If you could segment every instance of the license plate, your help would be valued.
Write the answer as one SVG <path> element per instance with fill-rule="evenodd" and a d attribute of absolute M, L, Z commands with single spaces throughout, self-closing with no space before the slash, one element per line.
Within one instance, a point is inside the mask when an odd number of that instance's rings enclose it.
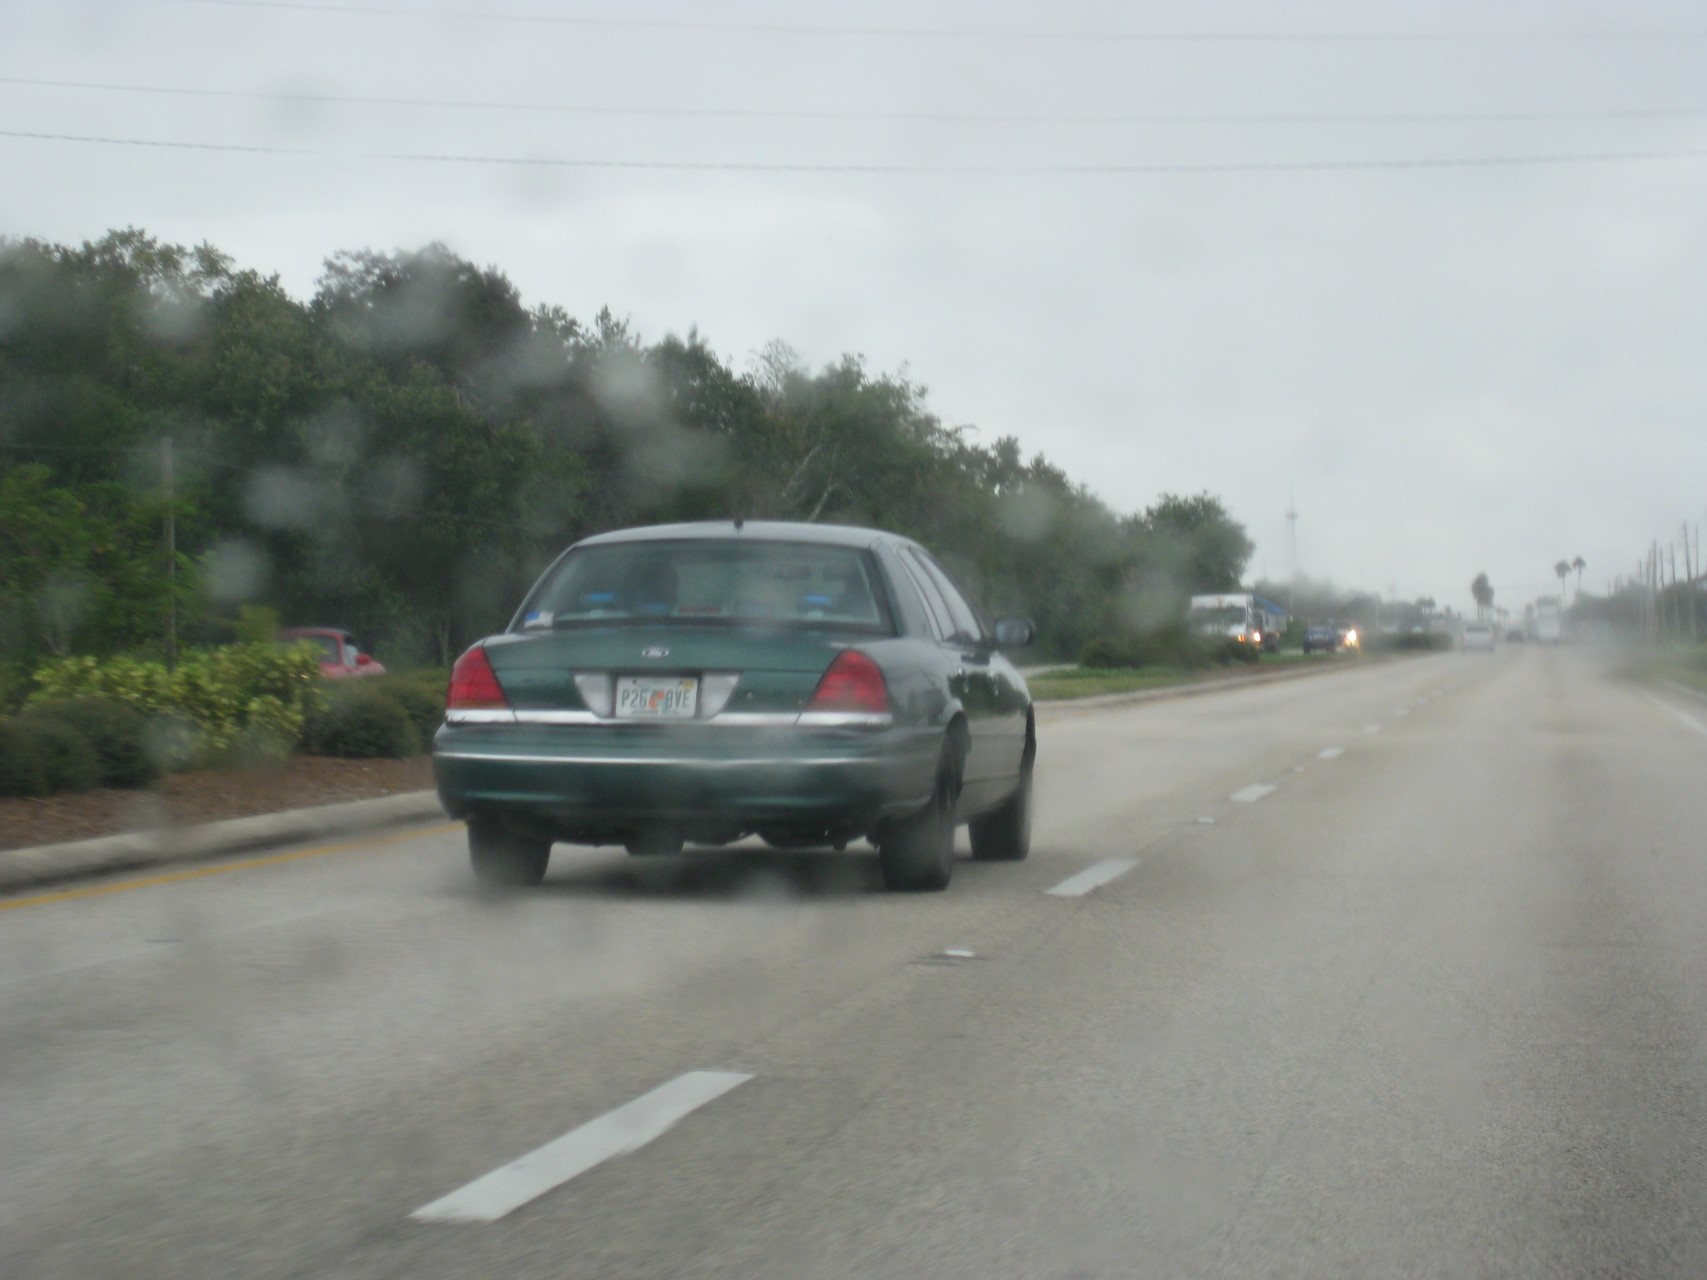
<path fill-rule="evenodd" d="M 692 719 L 697 713 L 698 679 L 689 677 L 620 676 L 616 680 L 615 714 L 617 718 L 656 719 Z"/>

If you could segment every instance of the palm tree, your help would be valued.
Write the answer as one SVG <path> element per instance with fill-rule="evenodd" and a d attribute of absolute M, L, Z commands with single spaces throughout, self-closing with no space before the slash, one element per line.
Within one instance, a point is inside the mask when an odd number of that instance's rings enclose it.
<path fill-rule="evenodd" d="M 1571 565 L 1569 561 L 1561 560 L 1554 565 L 1555 574 L 1561 579 L 1561 595 L 1560 604 L 1562 609 L 1564 602 L 1564 587 L 1565 581 L 1571 571 Z"/>
<path fill-rule="evenodd" d="M 1582 574 L 1586 566 L 1585 560 L 1579 554 L 1572 562 L 1572 567 L 1575 571 L 1577 576 L 1577 599 L 1580 604 Z"/>
<path fill-rule="evenodd" d="M 1471 592 L 1478 609 L 1478 619 L 1485 619 L 1487 610 L 1491 604 L 1495 594 L 1485 572 L 1478 574 L 1471 585 Z"/>

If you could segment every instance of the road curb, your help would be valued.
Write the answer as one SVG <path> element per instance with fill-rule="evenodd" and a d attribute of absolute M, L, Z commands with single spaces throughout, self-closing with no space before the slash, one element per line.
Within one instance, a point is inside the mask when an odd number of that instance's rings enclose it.
<path fill-rule="evenodd" d="M 427 790 L 220 821 L 188 827 L 143 831 L 35 847 L 0 851 L 0 893 L 108 873 L 218 858 L 231 854 L 421 822 L 445 816 L 436 792 Z"/>
<path fill-rule="evenodd" d="M 1316 677 L 1336 672 L 1363 670 L 1390 660 L 1385 658 L 1361 658 L 1353 662 L 1340 662 L 1324 666 L 1239 677 L 1201 681 L 1162 688 L 1101 695 L 1085 698 L 1044 700 L 1035 703 L 1041 712 L 1060 710 L 1093 709 L 1203 695 L 1291 680 Z"/>

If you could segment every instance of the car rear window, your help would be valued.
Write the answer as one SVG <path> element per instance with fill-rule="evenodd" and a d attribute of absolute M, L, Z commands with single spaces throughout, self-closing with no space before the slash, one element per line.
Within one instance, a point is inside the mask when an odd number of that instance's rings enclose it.
<path fill-rule="evenodd" d="M 815 544 L 743 540 L 690 540 L 607 544 L 578 549 L 559 563 L 529 598 L 516 627 L 523 630 L 582 625 L 640 625 L 668 621 L 710 625 L 832 629 L 892 635 L 893 625 L 870 556 L 859 549 Z"/>

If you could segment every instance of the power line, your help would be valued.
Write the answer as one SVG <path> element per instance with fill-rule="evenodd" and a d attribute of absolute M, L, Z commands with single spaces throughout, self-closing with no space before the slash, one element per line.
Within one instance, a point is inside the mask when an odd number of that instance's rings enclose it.
<path fill-rule="evenodd" d="M 1611 28 L 1603 29 L 1480 31 L 1452 29 L 1390 32 L 1313 30 L 1293 32 L 1269 30 L 1224 31 L 1025 28 L 912 27 L 870 25 L 724 21 L 698 19 L 625 17 L 344 3 L 327 0 L 175 0 L 181 4 L 228 9 L 509 24 L 533 24 L 588 29 L 667 31 L 707 34 L 989 41 L 1041 41 L 1087 43 L 1211 44 L 1432 43 L 1660 41 L 1707 38 L 1707 28 Z"/>
<path fill-rule="evenodd" d="M 1707 115 L 1707 109 L 1642 108 L 1601 110 L 1235 114 L 1211 113 L 1062 113 L 816 110 L 795 108 L 662 107 L 371 95 L 291 90 L 275 91 L 169 86 L 0 76 L 0 84 L 164 96 L 341 105 L 635 117 L 745 119 L 972 124 L 1133 124 L 1138 125 L 1504 123 L 1536 123 L 1635 120 L 1698 119 Z"/>
<path fill-rule="evenodd" d="M 1697 160 L 1707 158 L 1707 149 L 1648 151 L 1325 160 L 1128 163 L 1121 162 L 1012 165 L 658 160 L 626 158 L 540 157 L 396 151 L 341 151 L 267 144 L 222 143 L 9 130 L 0 130 L 0 138 L 187 151 L 341 160 L 514 167 L 680 172 L 746 172 L 783 174 L 1027 177 L 1056 176 L 1147 176 L 1205 174 L 1423 170 L 1559 166 Z"/>

